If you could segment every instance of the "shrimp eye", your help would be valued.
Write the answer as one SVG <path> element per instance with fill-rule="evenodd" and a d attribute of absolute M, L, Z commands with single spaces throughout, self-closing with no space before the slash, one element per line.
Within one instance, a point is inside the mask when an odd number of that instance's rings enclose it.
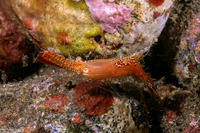
<path fill-rule="evenodd" d="M 84 68 L 83 71 L 85 73 L 89 72 L 88 71 L 88 68 Z"/>

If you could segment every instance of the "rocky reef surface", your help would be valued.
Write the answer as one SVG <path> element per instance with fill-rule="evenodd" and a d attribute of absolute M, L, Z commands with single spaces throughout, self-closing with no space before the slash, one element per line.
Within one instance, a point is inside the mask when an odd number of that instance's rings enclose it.
<path fill-rule="evenodd" d="M 90 1 L 92 0 L 63 0 L 65 1 L 55 0 L 50 1 L 48 0 L 41 1 L 35 0 L 26 0 L 28 1 L 20 0 L 7 0 L 3 4 L 11 8 L 17 17 L 28 30 L 31 35 L 50 50 L 60 53 L 66 56 L 79 56 L 83 54 L 94 53 L 104 56 L 119 56 L 118 53 L 125 56 L 138 52 L 144 52 L 148 51 L 150 47 L 159 35 L 164 27 L 169 15 L 173 2 L 172 0 L 165 0 L 160 6 L 154 6 L 150 1 L 142 0 L 138 0 L 134 1 L 130 0 L 114 0 L 110 1 L 96 0 Z"/>
<path fill-rule="evenodd" d="M 6 131 L 13 130 L 13 131 L 34 132 L 102 132 L 147 132 L 149 123 L 147 115 L 147 110 L 143 100 L 141 91 L 137 91 L 137 99 L 120 92 L 116 93 L 112 92 L 112 89 L 108 89 L 115 84 L 108 85 L 101 81 L 88 81 L 78 75 L 59 69 L 51 67 L 45 67 L 40 69 L 40 72 L 22 81 L 15 83 L 2 84 L 0 93 L 1 93 L 0 99 L 1 99 L 0 127 Z"/>

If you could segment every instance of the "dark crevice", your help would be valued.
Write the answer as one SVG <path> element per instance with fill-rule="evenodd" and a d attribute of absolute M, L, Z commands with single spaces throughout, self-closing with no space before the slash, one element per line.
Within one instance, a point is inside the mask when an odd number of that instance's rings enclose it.
<path fill-rule="evenodd" d="M 159 37 L 159 41 L 155 44 L 154 44 L 149 53 L 149 55 L 144 58 L 144 68 L 148 74 L 149 72 L 153 80 L 154 79 L 158 80 L 161 79 L 163 76 L 165 79 L 165 83 L 169 83 L 174 85 L 178 87 L 183 87 L 183 85 L 179 84 L 177 77 L 175 76 L 173 72 L 173 68 L 175 63 L 175 60 L 174 60 L 178 49 L 177 48 L 175 43 L 174 45 L 172 41 L 167 41 L 170 39 L 168 38 L 167 40 L 166 36 L 165 32 Z"/>
<path fill-rule="evenodd" d="M 95 36 L 94 39 L 97 43 L 101 41 L 101 35 L 97 35 L 99 36 Z"/>
<path fill-rule="evenodd" d="M 22 67 L 22 65 L 20 64 L 12 64 L 12 66 L 9 66 L 5 71 L 6 77 L 7 75 L 6 79 L 6 82 L 20 81 L 27 77 L 28 76 L 33 75 L 31 74 L 37 73 L 40 69 L 42 65 L 42 64 L 38 62 L 39 63 L 36 63 L 29 65 L 26 67 Z M 2 79 L 1 77 L 1 82 L 3 82 Z"/>
<path fill-rule="evenodd" d="M 173 73 L 173 65 L 175 62 L 174 60 L 176 51 L 172 51 L 169 55 L 168 52 L 170 51 L 167 51 L 172 49 L 166 49 L 165 46 L 163 46 L 162 42 L 158 42 L 158 44 L 155 44 L 152 48 L 150 52 L 150 56 L 146 56 L 144 59 L 145 64 L 143 65 L 145 66 L 144 68 L 148 74 L 149 72 L 151 76 L 154 79 L 158 80 L 162 78 L 163 76 L 165 79 L 165 83 L 169 83 L 174 85 L 178 87 L 184 87 L 180 84 L 179 83 L 177 78 Z"/>

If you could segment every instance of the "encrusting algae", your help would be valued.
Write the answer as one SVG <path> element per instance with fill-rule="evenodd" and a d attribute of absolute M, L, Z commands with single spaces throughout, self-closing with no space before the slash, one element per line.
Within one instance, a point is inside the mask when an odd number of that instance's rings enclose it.
<path fill-rule="evenodd" d="M 28 1 L 20 0 L 9 0 L 5 2 L 8 3 L 17 16 L 24 24 L 30 34 L 43 45 L 49 49 L 47 50 L 55 51 L 65 56 L 76 56 L 88 53 L 89 52 L 94 52 L 104 56 L 119 56 L 118 52 L 125 56 L 138 52 L 143 53 L 147 52 L 156 39 L 160 34 L 168 18 L 173 1 L 171 0 L 167 0 L 160 2 L 163 4 L 156 5 L 152 3 L 155 1 L 141 0 L 107 0 L 109 1 L 97 0 L 93 1 L 89 0 L 65 0 L 61 1 L 57 0 L 46 0 L 42 1 L 36 0 L 26 0 Z M 154 16 L 156 12 L 157 17 Z M 114 47 L 118 49 L 111 49 Z M 155 2 L 159 3 L 160 1 Z"/>

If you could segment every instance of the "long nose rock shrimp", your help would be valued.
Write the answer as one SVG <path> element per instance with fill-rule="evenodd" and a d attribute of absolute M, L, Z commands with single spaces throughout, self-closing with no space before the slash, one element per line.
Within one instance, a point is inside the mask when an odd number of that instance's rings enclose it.
<path fill-rule="evenodd" d="M 122 77 L 130 75 L 134 75 L 140 79 L 145 82 L 145 84 L 151 92 L 155 97 L 162 101 L 156 92 L 153 88 L 153 83 L 151 77 L 144 71 L 139 62 L 139 61 L 142 57 L 142 55 L 137 55 L 139 56 L 134 55 L 127 57 L 126 57 L 119 59 L 99 59 L 86 61 L 82 61 L 80 57 L 75 60 L 71 60 L 73 59 L 66 58 L 54 52 L 46 51 L 40 51 L 37 57 L 37 58 L 40 62 L 44 63 L 68 70 L 69 70 L 82 75 L 86 77 L 91 79 L 98 80 L 109 78 L 115 78 Z"/>

